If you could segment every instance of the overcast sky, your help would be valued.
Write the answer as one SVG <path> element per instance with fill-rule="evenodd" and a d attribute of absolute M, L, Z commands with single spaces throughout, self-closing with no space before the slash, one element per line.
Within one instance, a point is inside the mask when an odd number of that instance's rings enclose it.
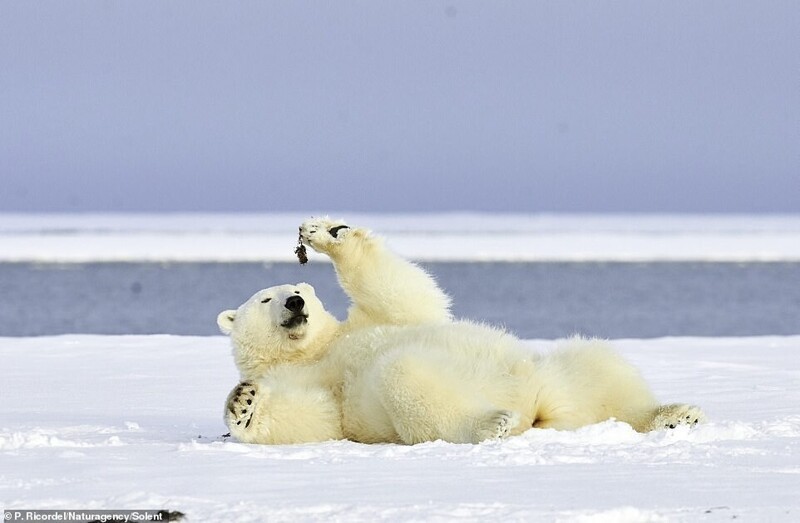
<path fill-rule="evenodd" d="M 717 1 L 366 1 L 61 1 L 0 1 L 0 211 L 513 211 L 800 212 L 800 1 Z"/>

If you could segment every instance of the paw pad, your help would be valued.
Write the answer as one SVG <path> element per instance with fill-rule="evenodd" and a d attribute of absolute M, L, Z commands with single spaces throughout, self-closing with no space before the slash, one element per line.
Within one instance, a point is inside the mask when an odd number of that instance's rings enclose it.
<path fill-rule="evenodd" d="M 335 238 L 338 238 L 339 231 L 343 229 L 349 229 L 349 226 L 345 225 L 340 225 L 329 229 L 328 233 Z"/>
<path fill-rule="evenodd" d="M 229 426 L 235 425 L 247 429 L 252 422 L 255 409 L 254 400 L 256 393 L 256 386 L 248 382 L 243 382 L 236 387 L 229 396 L 226 412 L 226 420 Z"/>

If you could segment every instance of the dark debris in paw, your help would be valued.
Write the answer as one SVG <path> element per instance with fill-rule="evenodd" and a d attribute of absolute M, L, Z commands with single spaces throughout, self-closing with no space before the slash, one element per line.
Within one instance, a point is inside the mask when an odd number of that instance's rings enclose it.
<path fill-rule="evenodd" d="M 299 235 L 298 239 L 298 243 L 296 248 L 294 252 L 297 257 L 300 264 L 306 264 L 308 261 L 307 253 L 305 245 L 302 242 L 302 235 Z"/>

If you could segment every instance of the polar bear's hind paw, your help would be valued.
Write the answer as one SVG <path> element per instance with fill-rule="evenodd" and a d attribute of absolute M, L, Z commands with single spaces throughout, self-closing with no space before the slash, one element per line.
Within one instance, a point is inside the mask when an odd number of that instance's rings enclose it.
<path fill-rule="evenodd" d="M 697 406 L 684 404 L 671 404 L 664 405 L 656 409 L 654 417 L 651 423 L 651 430 L 669 429 L 673 429 L 681 425 L 688 425 L 693 426 L 705 422 L 706 417 L 703 411 Z"/>
<path fill-rule="evenodd" d="M 226 408 L 226 420 L 230 429 L 234 426 L 246 429 L 250 427 L 255 409 L 257 394 L 257 386 L 249 382 L 242 382 L 233 390 L 229 396 Z"/>
<path fill-rule="evenodd" d="M 476 442 L 491 440 L 503 439 L 509 436 L 514 428 L 516 428 L 520 421 L 520 416 L 517 412 L 506 410 L 499 410 L 490 412 L 482 419 L 478 422 L 475 436 Z"/>

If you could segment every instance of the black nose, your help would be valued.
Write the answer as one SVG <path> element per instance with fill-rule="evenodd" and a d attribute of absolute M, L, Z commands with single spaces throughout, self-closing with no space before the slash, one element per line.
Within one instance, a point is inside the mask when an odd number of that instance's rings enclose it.
<path fill-rule="evenodd" d="M 302 297 L 298 296 L 292 296 L 287 299 L 285 303 L 285 307 L 289 310 L 293 312 L 301 312 L 304 306 L 304 301 Z"/>

